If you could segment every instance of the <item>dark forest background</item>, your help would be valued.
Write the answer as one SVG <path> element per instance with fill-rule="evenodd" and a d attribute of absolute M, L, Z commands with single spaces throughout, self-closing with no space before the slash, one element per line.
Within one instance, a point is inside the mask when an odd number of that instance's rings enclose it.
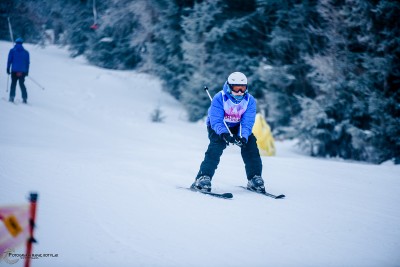
<path fill-rule="evenodd" d="M 249 90 L 256 97 L 259 110 L 265 115 L 277 138 L 297 138 L 300 145 L 313 156 L 326 156 L 380 163 L 391 159 L 400 164 L 400 19 L 400 5 L 397 1 L 353 0 L 288 1 L 282 0 L 104 0 L 1 0 L 0 5 L 0 39 L 11 41 L 8 20 L 12 26 L 14 37 L 23 37 L 27 42 L 44 45 L 51 43 L 67 47 L 73 57 L 82 55 L 95 65 L 105 68 L 136 71 L 150 73 L 160 78 L 164 89 L 181 102 L 186 109 L 189 121 L 197 121 L 205 116 L 209 105 L 209 99 L 202 89 L 206 84 L 213 94 L 220 90 L 228 75 L 234 71 L 242 71 L 250 78 Z"/>

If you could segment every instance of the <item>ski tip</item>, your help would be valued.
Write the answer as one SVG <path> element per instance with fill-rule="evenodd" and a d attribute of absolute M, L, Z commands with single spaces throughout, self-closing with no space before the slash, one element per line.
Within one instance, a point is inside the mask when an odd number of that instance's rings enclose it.
<path fill-rule="evenodd" d="M 219 198 L 226 199 L 231 199 L 233 198 L 233 194 L 231 193 L 219 193 L 204 191 L 199 190 L 196 188 L 192 186 L 184 189 L 186 189 L 195 192 L 197 192 L 208 195 Z"/>
<path fill-rule="evenodd" d="M 281 199 L 285 198 L 285 195 L 282 194 L 277 196 L 276 195 L 275 199 Z"/>

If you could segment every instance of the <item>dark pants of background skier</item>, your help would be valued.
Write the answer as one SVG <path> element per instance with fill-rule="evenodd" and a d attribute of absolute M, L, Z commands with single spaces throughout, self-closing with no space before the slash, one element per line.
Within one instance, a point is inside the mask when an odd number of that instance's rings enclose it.
<path fill-rule="evenodd" d="M 21 90 L 22 99 L 25 100 L 27 100 L 27 96 L 28 97 L 26 88 L 24 84 L 25 79 L 25 75 L 24 73 L 16 72 L 12 72 L 11 75 L 11 82 L 10 95 L 10 99 L 15 99 L 17 81 L 19 81 L 19 85 Z"/>
<path fill-rule="evenodd" d="M 198 173 L 196 179 L 203 175 L 206 175 L 212 178 L 218 166 L 222 154 L 227 145 L 215 131 L 210 128 L 212 127 L 207 127 L 208 135 L 210 142 L 203 161 L 201 164 L 200 169 Z M 252 133 L 248 138 L 246 146 L 241 148 L 241 154 L 245 167 L 247 179 L 252 179 L 256 174 L 261 176 L 262 170 L 262 163 L 257 145 L 255 136 Z M 237 134 L 240 127 L 234 127 L 230 129 L 233 134 Z"/>

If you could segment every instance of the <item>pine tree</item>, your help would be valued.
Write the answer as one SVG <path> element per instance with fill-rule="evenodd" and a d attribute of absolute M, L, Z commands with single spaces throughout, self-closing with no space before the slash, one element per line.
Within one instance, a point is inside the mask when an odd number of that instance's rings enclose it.
<path fill-rule="evenodd" d="M 221 1 L 204 1 L 197 3 L 190 9 L 188 9 L 182 21 L 182 27 L 184 31 L 182 47 L 183 56 L 187 65 L 184 82 L 181 86 L 183 94 L 183 102 L 189 113 L 189 120 L 194 121 L 204 117 L 206 115 L 209 104 L 208 96 L 201 90 L 205 84 L 210 88 L 211 95 L 220 91 L 229 74 L 235 71 L 240 71 L 246 74 L 251 82 L 253 71 L 258 64 L 258 48 L 262 46 L 262 42 L 256 39 L 259 34 L 252 24 L 255 20 L 256 10 L 255 2 L 251 1 Z"/>
<path fill-rule="evenodd" d="M 369 110 L 372 119 L 371 124 L 371 130 L 374 134 L 373 145 L 378 148 L 376 157 L 378 162 L 390 159 L 394 159 L 395 163 L 400 164 L 400 71 L 400 23 L 397 16 L 400 12 L 400 4 L 394 1 L 383 0 L 377 3 L 372 10 L 371 14 L 373 22 L 372 32 L 374 33 L 374 38 L 371 43 L 370 54 L 372 55 L 369 61 L 365 62 L 366 67 L 369 66 L 370 74 L 373 78 L 371 86 L 374 89 L 369 100 Z"/>
<path fill-rule="evenodd" d="M 342 4 L 331 1 L 319 1 L 318 11 L 325 23 L 321 29 L 317 29 L 326 39 L 326 46 L 315 55 L 307 59 L 312 69 L 308 76 L 312 82 L 316 96 L 313 101 L 319 108 L 319 113 L 312 113 L 318 123 L 313 123 L 311 129 L 303 124 L 301 120 L 313 121 L 309 110 L 305 109 L 304 105 L 312 100 L 306 99 L 301 99 L 303 110 L 295 124 L 297 128 L 301 143 L 309 148 L 313 155 L 320 156 L 338 156 L 358 160 L 364 160 L 377 163 L 387 159 L 387 152 L 381 153 L 385 142 L 376 142 L 377 139 L 382 140 L 382 136 L 389 137 L 378 128 L 382 126 L 382 120 L 388 118 L 387 113 L 383 112 L 383 116 L 377 115 L 383 111 L 378 111 L 377 107 L 382 107 L 386 101 L 382 102 L 383 96 L 380 92 L 389 74 L 390 58 L 384 53 L 376 53 L 378 48 L 373 31 L 374 23 L 371 17 L 372 6 L 369 2 L 354 0 L 348 0 Z M 393 120 L 389 120 L 391 125 L 395 125 Z M 320 120 L 322 114 L 325 119 Z"/>
<path fill-rule="evenodd" d="M 180 24 L 182 11 L 185 6 L 192 3 L 176 3 L 179 1 L 159 0 L 151 0 L 151 11 L 150 16 L 152 20 L 153 29 L 148 42 L 146 44 L 146 51 L 145 62 L 141 69 L 144 71 L 151 73 L 159 77 L 163 85 L 163 89 L 177 99 L 181 99 L 181 94 L 179 86 L 183 79 L 184 67 L 183 58 L 180 45 L 182 32 Z"/>
<path fill-rule="evenodd" d="M 9 32 L 8 18 L 10 21 L 13 32 L 13 38 L 22 37 L 26 42 L 35 43 L 39 42 L 43 35 L 43 28 L 47 20 L 46 16 L 50 9 L 48 4 L 45 0 L 40 4 L 32 0 L 28 0 L 24 1 L 20 0 L 9 1 L 11 0 L 5 0 L 0 2 L 0 35 L 3 40 L 12 41 Z"/>
<path fill-rule="evenodd" d="M 286 1 L 276 2 L 259 0 L 256 19 L 252 24 L 256 29 L 258 33 L 258 39 L 262 40 L 263 44 L 259 49 L 260 55 L 258 58 L 259 63 L 254 73 L 254 77 L 258 90 L 255 92 L 260 110 L 265 113 L 268 121 L 274 128 L 280 127 L 279 134 L 286 132 L 290 127 L 291 119 L 300 112 L 301 108 L 297 96 L 313 96 L 313 92 L 311 84 L 307 78 L 307 74 L 310 68 L 304 58 L 305 56 L 314 54 L 320 44 L 320 36 L 308 31 L 309 26 L 318 23 L 316 22 L 315 1 Z"/>
<path fill-rule="evenodd" d="M 88 1 L 77 1 L 69 0 L 64 2 L 65 8 L 62 12 L 65 24 L 64 33 L 66 41 L 71 52 L 71 56 L 74 57 L 81 55 L 84 55 L 86 51 L 90 45 L 91 36 L 93 33 L 90 27 L 92 25 L 93 21 L 92 4 Z"/>
<path fill-rule="evenodd" d="M 12 14 L 14 8 L 15 2 L 16 1 L 9 0 L 5 0 L 0 2 L 0 37 L 2 40 L 11 41 L 11 37 L 10 37 L 8 20 L 9 18 Z"/>
<path fill-rule="evenodd" d="M 181 45 L 185 64 L 185 77 L 187 77 L 187 81 L 180 84 L 181 89 L 182 101 L 188 112 L 188 120 L 195 121 L 201 118 L 205 115 L 205 111 L 209 106 L 209 100 L 207 95 L 202 90 L 205 85 L 212 81 L 212 65 L 210 64 L 211 56 L 207 50 L 207 45 L 210 40 L 210 31 L 215 23 L 215 17 L 221 12 L 220 1 L 204 1 L 200 3 L 195 3 L 192 9 L 188 11 L 186 15 L 182 17 L 183 40 Z"/>
<path fill-rule="evenodd" d="M 117 1 L 112 5 L 110 5 L 101 17 L 99 21 L 99 28 L 92 33 L 91 44 L 88 49 L 87 56 L 90 61 L 95 64 L 106 68 L 117 69 L 134 69 L 142 60 L 142 53 L 146 43 L 151 33 L 151 23 L 149 18 L 149 9 L 147 5 L 147 1 L 142 0 L 134 2 L 128 1 Z"/>

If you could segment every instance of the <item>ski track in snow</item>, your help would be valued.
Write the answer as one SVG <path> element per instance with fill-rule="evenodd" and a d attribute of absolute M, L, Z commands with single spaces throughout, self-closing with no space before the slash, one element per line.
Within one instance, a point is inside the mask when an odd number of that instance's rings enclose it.
<path fill-rule="evenodd" d="M 0 75 L 1 98 L 0 113 L 0 205 L 24 202 L 29 191 L 36 190 L 39 194 L 36 236 L 39 242 L 34 248 L 34 253 L 59 253 L 59 258 L 43 258 L 33 261 L 33 266 L 369 266 L 400 266 L 400 168 L 389 163 L 379 166 L 333 159 L 317 159 L 308 157 L 296 149 L 293 141 L 276 142 L 278 155 L 274 157 L 263 157 L 263 175 L 269 193 L 286 195 L 286 199 L 276 200 L 250 192 L 238 187 L 246 185 L 245 172 L 238 148 L 230 146 L 225 151 L 213 180 L 213 189 L 217 192 L 231 192 L 235 197 L 231 200 L 223 200 L 177 188 L 191 186 L 208 144 L 205 122 L 189 123 L 185 121 L 185 113 L 179 103 L 160 89 L 160 82 L 151 76 L 130 71 L 114 71 L 91 66 L 82 58 L 71 59 L 65 50 L 52 46 L 44 49 L 27 44 L 31 57 L 30 75 L 46 89 L 40 89 L 27 77 L 29 105 L 7 103 L 6 78 L 5 72 Z M 166 116 L 165 123 L 151 123 L 150 115 L 158 105 Z M 10 43 L 0 41 L 0 62 L 5 67 Z M 18 85 L 16 101 L 20 101 L 20 93 Z M 18 248 L 16 252 L 23 253 L 23 248 Z M 14 266 L 23 266 L 20 260 Z"/>

